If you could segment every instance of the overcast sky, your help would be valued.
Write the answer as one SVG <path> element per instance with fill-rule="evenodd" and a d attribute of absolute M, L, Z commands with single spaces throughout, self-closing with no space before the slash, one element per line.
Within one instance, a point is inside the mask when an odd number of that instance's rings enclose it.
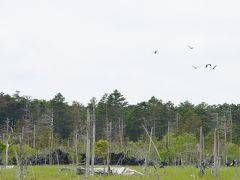
<path fill-rule="evenodd" d="M 12 94 L 18 89 L 22 95 L 29 95 L 33 98 L 52 99 L 56 93 L 61 92 L 68 102 L 75 100 L 85 104 L 94 96 L 99 100 L 104 93 L 110 93 L 117 88 L 127 99 L 132 104 L 146 100 L 153 96 L 165 101 L 169 100 L 177 104 L 188 99 L 192 103 L 206 102 L 210 104 L 225 103 L 240 103 L 240 85 L 239 81 L 240 75 L 240 1 L 224 0 L 81 0 L 0 0 L 0 91 L 5 93 Z M 219 66 L 214 70 L 203 68 L 208 63 Z M 191 51 L 186 45 L 195 46 Z M 152 54 L 155 49 L 159 50 L 157 54 Z M 195 71 L 192 65 L 200 67 Z"/>

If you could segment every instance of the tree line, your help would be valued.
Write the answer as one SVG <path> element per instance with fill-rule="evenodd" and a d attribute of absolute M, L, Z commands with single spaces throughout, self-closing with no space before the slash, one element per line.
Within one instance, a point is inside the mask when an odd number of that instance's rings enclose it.
<path fill-rule="evenodd" d="M 112 93 L 104 94 L 101 99 L 94 103 L 94 114 L 96 121 L 96 141 L 107 139 L 107 132 L 111 134 L 112 150 L 123 149 L 128 145 L 134 149 L 137 142 L 139 147 L 146 139 L 146 135 L 143 126 L 151 133 L 155 140 L 159 142 L 158 146 L 161 150 L 161 155 L 169 158 L 171 153 L 175 153 L 182 148 L 186 149 L 188 147 L 177 147 L 187 139 L 196 144 L 199 138 L 199 128 L 202 127 L 204 136 L 206 140 L 206 149 L 209 145 L 209 153 L 213 140 L 213 132 L 215 128 L 220 129 L 220 137 L 229 143 L 236 145 L 240 145 L 240 104 L 226 104 L 210 105 L 203 103 L 195 105 L 187 101 L 181 103 L 177 105 L 173 104 L 171 101 L 165 102 L 153 96 L 148 101 L 144 101 L 133 105 L 129 104 L 126 99 L 118 90 L 114 90 Z M 2 142 L 5 142 L 11 132 L 12 134 L 11 140 L 14 145 L 14 136 L 21 134 L 23 126 L 25 134 L 24 143 L 33 149 L 40 150 L 54 146 L 64 146 L 69 147 L 78 139 L 83 141 L 86 133 L 87 117 L 87 108 L 91 111 L 90 118 L 92 118 L 93 103 L 92 99 L 88 105 L 84 105 L 74 100 L 71 104 L 67 103 L 64 97 L 61 93 L 56 94 L 51 100 L 46 100 L 32 99 L 28 96 L 20 95 L 20 91 L 15 94 L 11 95 L 0 93 L 0 135 Z M 189 145 L 188 149 L 195 148 Z M 115 148 L 114 144 L 121 146 Z"/>

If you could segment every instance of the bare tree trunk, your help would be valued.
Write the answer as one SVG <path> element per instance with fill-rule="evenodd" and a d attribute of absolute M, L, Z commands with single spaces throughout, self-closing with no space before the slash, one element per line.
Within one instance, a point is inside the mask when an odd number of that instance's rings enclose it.
<path fill-rule="evenodd" d="M 106 105 L 106 114 L 105 118 L 106 124 L 106 138 L 108 143 L 107 150 L 107 160 L 106 158 L 107 164 L 107 170 L 108 176 L 111 172 L 110 163 L 110 157 L 111 145 L 111 141 L 112 131 L 111 133 L 112 128 L 112 124 L 111 120 L 109 123 L 108 117 L 108 113 L 107 104 Z"/>
<path fill-rule="evenodd" d="M 111 173 L 110 164 L 110 159 L 111 145 L 111 140 L 112 130 L 111 132 L 112 128 L 112 122 L 108 122 L 110 123 L 107 123 L 107 139 L 108 143 L 107 152 L 107 170 L 109 175 Z"/>
<path fill-rule="evenodd" d="M 5 161 L 5 166 L 8 166 L 8 157 L 9 145 L 7 141 L 6 148 Z"/>
<path fill-rule="evenodd" d="M 49 162 L 50 165 L 54 164 L 53 163 L 53 141 L 54 135 L 53 134 L 54 128 L 53 124 L 54 126 L 54 118 L 53 111 L 52 109 L 51 117 L 50 132 L 50 136 L 49 141 L 50 145 L 49 143 L 50 147 Z"/>
<path fill-rule="evenodd" d="M 123 119 L 121 118 L 119 118 L 119 137 L 121 149 L 123 149 L 123 128 L 124 130 Z"/>
<path fill-rule="evenodd" d="M 9 120 L 7 117 L 6 126 L 7 133 L 6 136 L 7 136 L 6 141 L 6 150 L 5 153 L 6 151 L 5 158 L 5 166 L 8 166 L 8 153 L 9 143 L 8 145 L 9 141 Z"/>
<path fill-rule="evenodd" d="M 85 177 L 88 177 L 89 175 L 89 171 L 90 163 L 89 165 L 90 157 L 90 112 L 88 108 L 87 110 L 87 126 L 86 130 L 87 128 L 86 139 L 86 158 L 85 162 L 86 168 L 85 173 Z"/>
<path fill-rule="evenodd" d="M 5 158 L 5 166 L 8 166 L 8 161 L 9 147 L 11 144 L 9 144 L 10 139 L 11 135 L 12 131 L 13 133 L 12 126 L 11 128 L 9 124 L 9 120 L 7 117 L 6 126 L 6 132 L 7 130 L 6 135 L 6 143 Z M 9 129 L 11 129 L 11 132 L 9 132 Z"/>
<path fill-rule="evenodd" d="M 24 180 L 26 172 L 24 159 L 24 147 L 23 149 L 24 141 L 23 143 L 24 137 L 24 127 L 22 127 L 22 131 L 21 135 L 19 139 L 20 141 L 19 155 L 19 157 L 15 151 L 15 155 L 17 160 L 18 165 L 19 175 L 20 180 Z"/>
<path fill-rule="evenodd" d="M 169 149 L 170 141 L 170 129 L 169 122 L 168 120 L 168 125 L 167 138 L 167 149 Z"/>
<path fill-rule="evenodd" d="M 200 134 L 199 149 L 199 165 L 200 175 L 204 175 L 205 171 L 205 166 L 204 161 L 205 163 L 204 154 L 204 138 L 202 129 L 202 125 L 200 128 Z"/>
<path fill-rule="evenodd" d="M 232 116 L 231 105 L 230 107 L 230 111 L 229 109 L 230 112 L 229 117 L 230 115 L 229 119 L 230 117 L 230 143 L 232 143 Z"/>
<path fill-rule="evenodd" d="M 206 161 L 205 152 L 205 141 L 204 136 L 203 134 L 202 141 L 202 147 L 203 149 L 202 154 L 204 162 Z"/>
<path fill-rule="evenodd" d="M 199 161 L 201 164 L 204 160 L 203 155 L 204 149 L 203 140 L 204 142 L 203 138 L 204 140 L 202 129 L 202 125 L 200 128 L 200 134 L 199 149 Z"/>
<path fill-rule="evenodd" d="M 229 162 L 228 161 L 227 150 L 228 152 L 227 147 L 227 127 L 226 122 L 225 120 L 224 127 L 224 151 L 225 159 L 225 163 Z"/>
<path fill-rule="evenodd" d="M 91 165 L 91 174 L 94 175 L 94 167 L 95 151 L 95 131 L 96 133 L 95 126 L 96 117 L 95 110 L 95 98 L 94 98 L 90 101 L 92 101 L 92 106 L 93 110 L 92 115 L 92 150 Z"/>
<path fill-rule="evenodd" d="M 214 175 L 218 180 L 219 178 L 219 148 L 218 150 L 219 146 L 219 138 L 218 131 L 219 130 L 215 129 L 214 134 L 214 146 L 213 150 L 214 160 L 214 167 L 213 171 Z"/>
<path fill-rule="evenodd" d="M 80 164 L 79 163 L 78 152 L 78 132 L 76 128 L 75 132 L 74 137 L 73 136 L 74 140 L 75 153 L 76 159 L 76 165 Z"/>

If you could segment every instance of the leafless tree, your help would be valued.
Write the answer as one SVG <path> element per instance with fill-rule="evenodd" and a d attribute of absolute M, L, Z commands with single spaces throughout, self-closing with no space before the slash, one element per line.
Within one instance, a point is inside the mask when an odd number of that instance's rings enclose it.
<path fill-rule="evenodd" d="M 6 124 L 6 138 L 5 142 L 6 146 L 5 155 L 5 166 L 8 166 L 8 161 L 9 147 L 11 144 L 9 143 L 11 138 L 11 136 L 13 132 L 13 128 L 11 127 L 9 119 L 7 117 Z"/>
<path fill-rule="evenodd" d="M 91 164 L 91 174 L 94 175 L 94 167 L 95 151 L 95 136 L 96 132 L 95 128 L 96 118 L 95 109 L 95 105 L 96 99 L 94 98 L 91 99 L 92 109 L 92 149 Z"/>
<path fill-rule="evenodd" d="M 214 143 L 213 152 L 214 160 L 213 175 L 218 179 L 219 179 L 219 175 L 220 161 L 219 146 L 219 133 L 217 127 L 214 131 Z"/>
<path fill-rule="evenodd" d="M 85 177 L 88 177 L 89 175 L 89 171 L 90 163 L 89 165 L 90 157 L 90 112 L 88 108 L 87 110 L 87 121 L 86 136 L 86 152 L 85 167 L 86 165 L 85 170 Z"/>

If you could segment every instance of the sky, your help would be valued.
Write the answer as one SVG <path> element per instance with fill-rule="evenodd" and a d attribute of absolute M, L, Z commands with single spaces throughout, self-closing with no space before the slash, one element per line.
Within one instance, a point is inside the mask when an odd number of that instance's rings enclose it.
<path fill-rule="evenodd" d="M 164 102 L 171 101 L 177 104 L 187 100 L 195 104 L 205 102 L 209 104 L 230 103 L 240 103 L 240 85 L 239 81 L 240 73 L 240 13 L 239 9 L 240 1 L 233 0 L 119 0 L 23 0 L 0 0 L 0 91 L 12 95 L 17 89 L 23 95 L 28 95 L 33 98 L 46 99 L 51 99 L 60 91 L 68 102 L 77 101 L 86 104 L 93 97 L 100 99 L 104 93 L 110 93 L 117 88 L 124 96 L 130 104 L 146 101 L 153 96 L 163 100 Z M 207 63 L 217 66 L 215 70 L 204 68 Z M 189 49 L 186 45 L 191 45 L 195 49 Z M 152 52 L 158 50 L 157 55 Z M 192 66 L 199 67 L 195 70 Z"/>

